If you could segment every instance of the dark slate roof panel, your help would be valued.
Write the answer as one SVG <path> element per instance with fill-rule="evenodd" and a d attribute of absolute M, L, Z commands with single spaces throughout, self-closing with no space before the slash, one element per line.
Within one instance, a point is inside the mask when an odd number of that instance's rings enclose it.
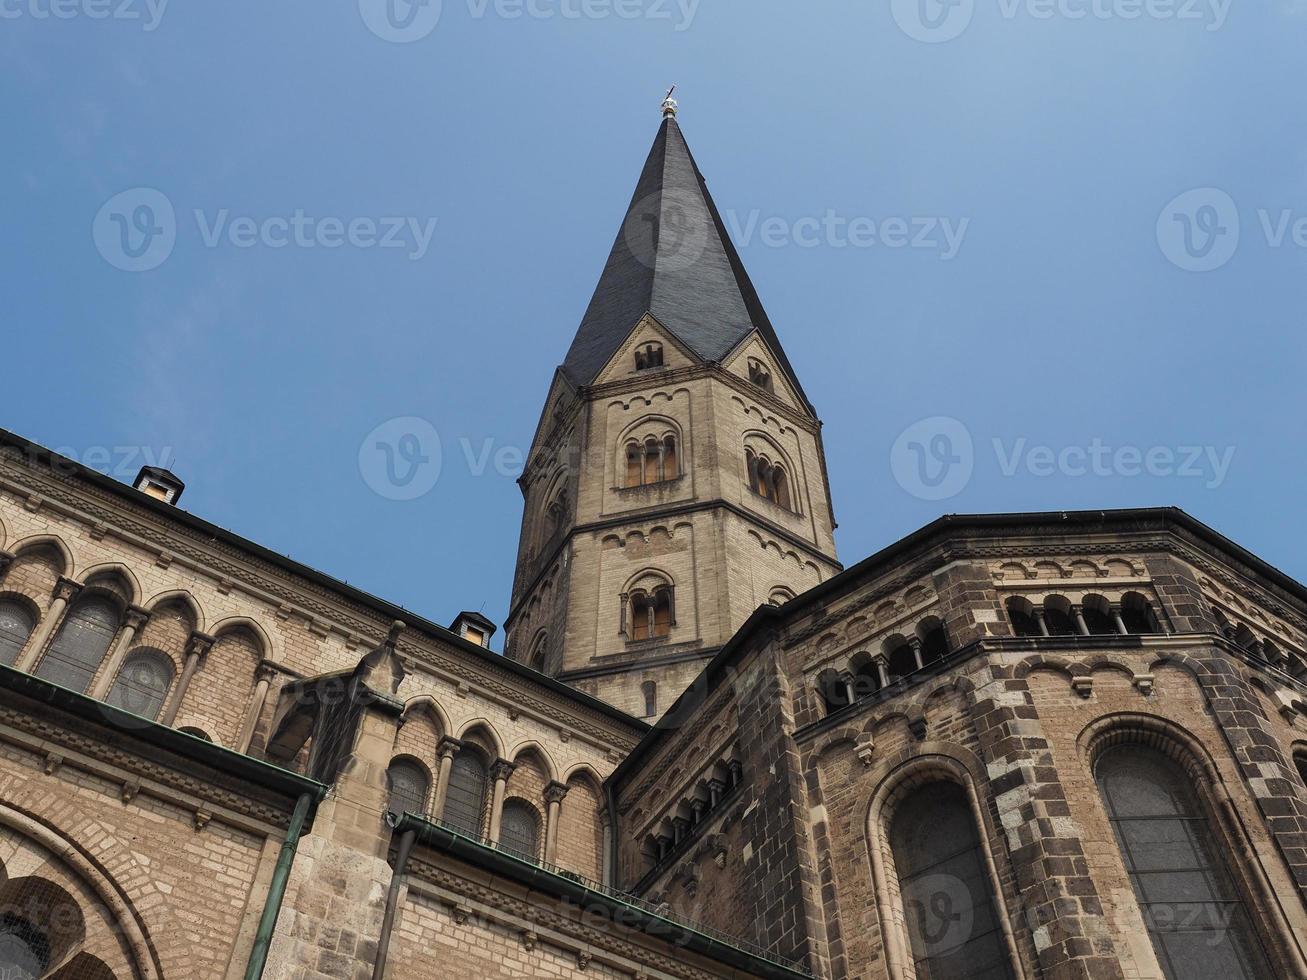
<path fill-rule="evenodd" d="M 774 352 L 795 389 L 806 399 L 738 255 L 674 117 L 669 115 L 661 126 L 597 288 L 562 367 L 575 384 L 591 384 L 646 311 L 652 315 L 704 361 L 720 361 L 756 328 Z"/>

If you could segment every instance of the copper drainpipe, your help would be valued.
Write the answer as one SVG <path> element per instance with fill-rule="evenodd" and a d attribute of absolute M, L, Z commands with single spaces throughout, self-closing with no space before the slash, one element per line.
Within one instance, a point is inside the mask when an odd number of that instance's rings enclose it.
<path fill-rule="evenodd" d="M 416 841 L 416 830 L 408 829 L 399 837 L 396 860 L 388 892 L 382 926 L 378 941 L 377 955 L 372 976 L 373 980 L 382 980 L 386 968 L 391 937 L 394 925 L 400 892 L 402 888 L 408 860 Z M 387 813 L 386 820 L 393 828 L 399 821 L 394 815 Z"/>

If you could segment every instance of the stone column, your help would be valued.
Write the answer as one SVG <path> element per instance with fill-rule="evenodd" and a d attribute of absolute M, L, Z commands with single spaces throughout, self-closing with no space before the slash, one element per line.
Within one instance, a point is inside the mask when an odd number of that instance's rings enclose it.
<path fill-rule="evenodd" d="M 438 747 L 439 764 L 431 812 L 434 819 L 442 820 L 447 796 L 454 757 L 463 746 L 463 742 L 459 740 L 445 735 L 440 741 Z"/>
<path fill-rule="evenodd" d="M 256 685 L 235 750 L 241 753 L 247 753 L 253 738 L 259 718 L 264 710 L 272 679 L 276 673 L 276 669 L 266 661 L 259 664 L 255 673 Z"/>
<path fill-rule="evenodd" d="M 1033 613 L 1040 630 L 1042 636 L 1047 637 L 1051 635 L 1046 622 L 1044 611 L 1042 607 L 1035 607 Z"/>
<path fill-rule="evenodd" d="M 1082 604 L 1077 604 L 1072 606 L 1072 610 L 1073 616 L 1079 635 L 1084 636 L 1090 635 L 1090 631 L 1084 617 Z"/>
<path fill-rule="evenodd" d="M 498 844 L 501 826 L 503 808 L 508 780 L 516 768 L 513 764 L 505 760 L 499 759 L 492 765 L 490 774 L 494 782 L 489 830 L 488 837 L 491 843 Z"/>
<path fill-rule="evenodd" d="M 909 639 L 909 644 L 912 650 L 917 671 L 924 668 L 923 652 L 923 642 L 920 637 L 915 635 Z"/>
<path fill-rule="evenodd" d="M 556 864 L 556 857 L 558 827 L 561 804 L 569 789 L 567 785 L 556 782 L 551 782 L 545 787 L 544 797 L 547 807 L 544 859 L 546 864 Z"/>
<path fill-rule="evenodd" d="M 890 682 L 887 663 L 883 656 L 877 656 L 874 660 L 882 689 L 887 688 Z"/>
<path fill-rule="evenodd" d="M 182 675 L 159 723 L 169 727 L 173 725 L 193 677 L 203 658 L 215 641 L 212 636 L 194 631 L 188 642 Z"/>
<path fill-rule="evenodd" d="M 29 638 L 23 651 L 17 659 L 15 666 L 20 671 L 30 672 L 50 638 L 61 621 L 69 602 L 82 588 L 81 584 L 61 576 L 57 582 L 50 603 L 37 628 Z"/>
<path fill-rule="evenodd" d="M 124 617 L 124 625 L 108 659 L 101 667 L 98 675 L 88 694 L 92 698 L 103 699 L 109 692 L 125 657 L 131 648 L 136 636 L 150 616 L 150 612 L 138 606 L 133 605 L 128 607 Z"/>
<path fill-rule="evenodd" d="M 602 818 L 602 861 L 601 884 L 610 887 L 614 885 L 614 879 L 612 863 L 612 826 L 610 816 L 605 812 Z"/>
<path fill-rule="evenodd" d="M 1120 607 L 1114 605 L 1111 609 L 1111 616 L 1120 635 L 1128 635 L 1129 631 L 1123 619 Z"/>

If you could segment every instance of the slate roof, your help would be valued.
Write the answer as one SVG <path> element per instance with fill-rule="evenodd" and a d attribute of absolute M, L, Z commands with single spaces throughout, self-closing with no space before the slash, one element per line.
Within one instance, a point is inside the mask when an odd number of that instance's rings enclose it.
<path fill-rule="evenodd" d="M 756 328 L 779 360 L 785 374 L 802 399 L 807 400 L 726 229 L 674 116 L 668 115 L 662 123 L 598 285 L 563 364 L 564 373 L 577 385 L 591 384 L 647 311 L 704 361 L 720 361 Z"/>

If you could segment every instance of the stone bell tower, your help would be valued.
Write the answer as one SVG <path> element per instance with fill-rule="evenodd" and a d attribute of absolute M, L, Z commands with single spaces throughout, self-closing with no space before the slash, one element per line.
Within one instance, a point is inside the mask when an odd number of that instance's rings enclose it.
<path fill-rule="evenodd" d="M 789 363 L 681 133 L 675 100 L 667 98 L 663 121 L 589 307 L 550 389 L 521 484 L 525 502 L 506 648 L 507 655 L 642 718 L 661 715 L 760 604 L 785 602 L 838 572 L 820 421 Z"/>

